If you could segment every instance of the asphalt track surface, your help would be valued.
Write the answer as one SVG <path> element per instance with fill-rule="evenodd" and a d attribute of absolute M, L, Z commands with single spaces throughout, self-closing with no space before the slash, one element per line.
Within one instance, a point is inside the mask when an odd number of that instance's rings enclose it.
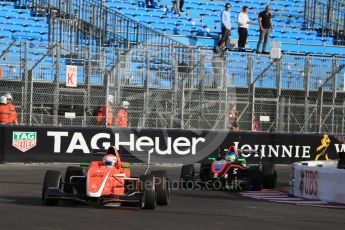
<path fill-rule="evenodd" d="M 65 169 L 67 165 L 57 164 L 44 165 L 2 164 L 0 168 L 0 229 L 31 229 L 35 230 L 48 229 L 95 229 L 99 230 L 108 229 L 172 229 L 176 230 L 193 229 L 300 229 L 344 229 L 345 223 L 345 210 L 282 204 L 245 198 L 234 192 L 195 190 L 191 191 L 177 190 L 172 192 L 171 203 L 167 206 L 159 206 L 154 210 L 143 210 L 131 207 L 105 208 L 98 208 L 64 202 L 57 207 L 49 207 L 41 205 L 41 186 L 45 171 L 49 169 Z M 282 166 L 278 168 L 278 179 L 279 187 L 287 187 L 290 172 L 289 167 Z M 166 168 L 171 179 L 179 178 L 180 168 L 170 166 Z M 139 174 L 144 171 L 144 167 L 133 167 L 134 174 Z"/>

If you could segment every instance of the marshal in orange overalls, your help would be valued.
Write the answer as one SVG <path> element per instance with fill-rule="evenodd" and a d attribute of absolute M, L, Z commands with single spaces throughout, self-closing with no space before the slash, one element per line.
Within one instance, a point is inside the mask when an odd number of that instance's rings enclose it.
<path fill-rule="evenodd" d="M 127 127 L 128 123 L 128 110 L 124 108 L 120 108 L 115 119 L 115 126 L 120 127 Z"/>
<path fill-rule="evenodd" d="M 0 104 L 0 124 L 8 124 L 10 120 L 9 118 L 10 116 L 10 111 L 8 106 L 6 105 L 8 104 Z"/>
<path fill-rule="evenodd" d="M 112 105 L 108 105 L 108 112 L 107 116 L 106 115 L 107 110 L 105 106 L 100 107 L 100 108 L 97 114 L 97 123 L 98 125 L 102 125 L 103 120 L 105 117 L 108 117 L 106 119 L 107 123 L 107 127 L 111 126 L 113 121 L 113 110 Z"/>

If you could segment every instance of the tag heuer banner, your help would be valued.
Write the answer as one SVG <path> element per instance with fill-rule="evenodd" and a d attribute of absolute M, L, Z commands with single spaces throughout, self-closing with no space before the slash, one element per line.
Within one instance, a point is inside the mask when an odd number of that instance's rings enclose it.
<path fill-rule="evenodd" d="M 216 156 L 223 155 L 231 144 L 242 150 L 251 150 L 242 152 L 242 157 L 247 158 L 247 163 L 256 163 L 265 158 L 273 158 L 275 162 L 283 164 L 304 160 L 325 160 L 338 158 L 338 152 L 345 152 L 345 138 L 341 136 L 336 136 L 325 134 L 292 134 L 270 133 L 190 130 L 160 129 L 126 129 L 116 128 L 112 129 L 100 128 L 36 127 L 12 126 L 1 126 L 0 131 L 1 138 L 0 147 L 0 161 L 11 162 L 75 162 L 88 161 L 92 158 L 89 154 L 100 149 L 105 149 L 112 145 L 119 149 L 123 158 L 131 162 L 145 162 L 150 153 L 152 163 L 171 163 L 188 164 L 200 161 L 211 155 Z"/>
<path fill-rule="evenodd" d="M 36 146 L 37 140 L 37 133 L 35 132 L 13 132 L 12 141 L 12 146 L 18 149 L 23 152 L 25 152 Z"/>

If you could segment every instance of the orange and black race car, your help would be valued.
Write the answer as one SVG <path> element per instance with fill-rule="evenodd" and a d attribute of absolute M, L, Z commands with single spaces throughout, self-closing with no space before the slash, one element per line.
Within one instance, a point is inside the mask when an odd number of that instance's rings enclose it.
<path fill-rule="evenodd" d="M 44 178 L 42 193 L 42 202 L 46 205 L 58 205 L 60 200 L 73 200 L 92 205 L 99 205 L 114 204 L 118 205 L 127 204 L 133 204 L 145 209 L 153 209 L 158 205 L 168 205 L 170 194 L 169 184 L 166 170 L 148 172 L 150 168 L 147 168 L 146 172 L 138 178 L 131 177 L 131 173 L 130 164 L 126 162 L 122 162 L 118 150 L 114 147 L 109 147 L 101 161 L 91 161 L 91 163 L 82 163 L 81 167 L 69 166 L 65 172 L 64 180 L 60 171 L 52 170 L 47 171 Z"/>

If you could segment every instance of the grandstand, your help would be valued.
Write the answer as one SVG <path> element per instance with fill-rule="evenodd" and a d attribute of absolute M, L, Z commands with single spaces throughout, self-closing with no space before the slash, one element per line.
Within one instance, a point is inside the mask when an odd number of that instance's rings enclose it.
<path fill-rule="evenodd" d="M 107 0 L 106 3 L 109 7 L 117 10 L 139 22 L 143 23 L 168 35 L 190 46 L 203 46 L 205 47 L 214 46 L 214 41 L 219 37 L 220 25 L 220 14 L 224 7 L 224 1 L 192 1 L 194 0 L 185 1 L 185 13 L 178 17 L 171 8 L 171 1 L 167 0 L 158 1 L 159 7 L 158 9 L 145 8 L 135 0 L 126 1 L 122 0 Z M 238 38 L 237 28 L 237 17 L 243 6 L 246 5 L 250 7 L 250 18 L 255 24 L 249 28 L 248 47 L 252 49 L 256 47 L 256 43 L 259 37 L 259 28 L 257 24 L 257 18 L 259 13 L 264 9 L 267 4 L 271 5 L 273 9 L 274 32 L 270 34 L 272 39 L 283 43 L 282 49 L 287 52 L 329 54 L 345 54 L 345 50 L 341 48 L 334 46 L 335 40 L 330 36 L 322 36 L 325 35 L 312 28 L 308 28 L 304 20 L 304 14 L 305 0 L 297 0 L 291 1 L 287 0 L 269 1 L 237 0 L 231 1 L 232 7 L 231 11 L 232 27 L 232 38 L 235 42 Z"/>
<path fill-rule="evenodd" d="M 251 130 L 252 115 L 270 116 L 270 121 L 262 124 L 263 131 L 294 132 L 319 132 L 344 133 L 345 122 L 344 113 L 344 81 L 345 49 L 340 45 L 345 26 L 339 29 L 339 21 L 344 22 L 343 16 L 333 19 L 337 21 L 337 30 L 331 22 L 321 27 L 317 20 L 312 21 L 306 11 L 313 0 L 269 1 L 273 8 L 275 30 L 271 35 L 271 41 L 282 42 L 283 58 L 273 63 L 268 55 L 258 55 L 251 52 L 258 38 L 258 29 L 256 24 L 250 27 L 248 47 L 248 52 L 237 52 L 235 47 L 228 52 L 223 85 L 215 84 L 212 48 L 219 35 L 220 25 L 219 16 L 225 1 L 193 0 L 185 1 L 185 13 L 179 16 L 171 12 L 171 1 L 159 0 L 157 9 L 146 8 L 137 1 L 109 0 L 105 1 L 87 0 L 9 0 L 0 2 L 0 66 L 1 70 L 0 93 L 11 91 L 20 112 L 21 124 L 45 124 L 94 126 L 93 110 L 105 103 L 107 94 L 114 94 L 118 105 L 123 99 L 130 102 L 131 127 L 199 129 L 226 129 L 224 114 L 230 102 L 237 104 L 240 115 L 241 130 Z M 232 1 L 232 40 L 237 40 L 236 16 L 243 5 L 251 6 L 250 16 L 253 21 L 268 2 L 259 0 Z M 78 88 L 66 87 L 66 65 L 77 66 Z M 64 116 L 64 112 L 76 112 L 76 119 L 69 119 Z"/>

